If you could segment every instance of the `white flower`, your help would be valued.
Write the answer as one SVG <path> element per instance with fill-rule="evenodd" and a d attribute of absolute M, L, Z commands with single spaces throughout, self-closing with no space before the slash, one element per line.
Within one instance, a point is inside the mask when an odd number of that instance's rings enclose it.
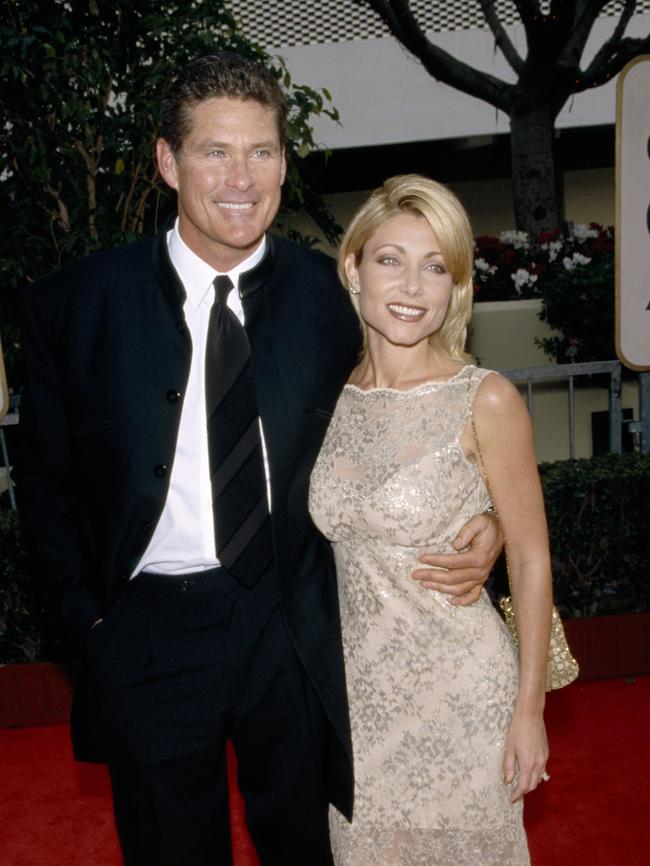
<path fill-rule="evenodd" d="M 512 245 L 514 249 L 523 250 L 528 250 L 530 245 L 527 232 L 522 231 L 502 231 L 499 236 L 499 238 L 503 243 Z"/>
<path fill-rule="evenodd" d="M 527 270 L 520 268 L 515 273 L 511 274 L 511 278 L 515 284 L 515 288 L 518 294 L 520 294 L 525 286 L 533 286 L 539 277 L 534 274 L 530 274 Z"/>
<path fill-rule="evenodd" d="M 575 251 L 571 257 L 563 257 L 563 265 L 566 270 L 571 271 L 575 269 L 579 265 L 585 265 L 591 262 L 591 258 L 583 255 Z"/>
<path fill-rule="evenodd" d="M 478 271 L 491 275 L 497 271 L 497 267 L 493 265 L 489 265 L 483 258 L 479 257 L 480 258 L 475 259 L 475 274 L 477 270 Z"/>
<path fill-rule="evenodd" d="M 563 244 L 562 240 L 555 240 L 541 245 L 542 249 L 548 252 L 548 258 L 550 263 L 554 262 L 562 248 Z"/>
<path fill-rule="evenodd" d="M 573 226 L 573 237 L 578 240 L 582 241 L 588 238 L 594 238 L 598 237 L 598 231 L 584 224 L 578 224 Z"/>

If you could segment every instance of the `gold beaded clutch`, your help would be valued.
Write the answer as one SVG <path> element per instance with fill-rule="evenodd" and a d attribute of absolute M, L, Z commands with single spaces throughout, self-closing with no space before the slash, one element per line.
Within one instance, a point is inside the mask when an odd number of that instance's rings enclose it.
<path fill-rule="evenodd" d="M 579 666 L 572 654 L 569 647 L 561 618 L 557 609 L 554 604 L 552 614 L 546 687 L 547 691 L 562 688 L 575 680 L 579 673 Z M 505 623 L 516 645 L 518 645 L 518 637 L 516 623 L 511 596 L 504 596 L 498 601 L 503 615 Z"/>
<path fill-rule="evenodd" d="M 546 690 L 548 691 L 561 688 L 573 682 L 579 674 L 579 666 L 572 654 L 569 647 L 561 618 L 555 605 L 553 605 L 548 660 Z M 519 643 L 517 628 L 511 595 L 502 597 L 498 602 L 506 625 L 517 647 Z M 472 404 L 470 399 L 469 411 L 473 434 L 475 440 L 480 467 L 491 500 L 494 508 L 493 498 L 490 488 L 477 433 L 472 408 Z M 504 545 L 509 584 L 510 579 L 507 555 L 507 550 Z M 471 379 L 471 374 L 468 379 L 468 398 Z M 494 512 L 498 519 L 498 513 Z"/>

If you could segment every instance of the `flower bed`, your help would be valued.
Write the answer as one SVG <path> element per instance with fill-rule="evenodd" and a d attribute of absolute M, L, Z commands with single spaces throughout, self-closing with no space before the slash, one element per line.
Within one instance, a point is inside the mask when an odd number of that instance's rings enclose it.
<path fill-rule="evenodd" d="M 589 226 L 567 224 L 567 233 L 553 232 L 542 233 L 533 243 L 526 233 L 514 231 L 502 232 L 499 237 L 481 236 L 476 238 L 475 254 L 474 299 L 475 303 L 536 298 L 541 300 L 540 316 L 556 333 L 535 342 L 554 363 L 568 363 L 611 359 L 615 357 L 614 332 L 615 291 L 613 230 L 592 222 Z"/>

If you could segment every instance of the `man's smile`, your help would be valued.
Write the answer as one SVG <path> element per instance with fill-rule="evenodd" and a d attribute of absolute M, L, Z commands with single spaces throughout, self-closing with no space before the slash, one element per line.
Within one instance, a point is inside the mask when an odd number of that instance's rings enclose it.
<path fill-rule="evenodd" d="M 233 210 L 247 210 L 253 208 L 256 202 L 247 202 L 239 203 L 220 201 L 214 203 L 219 207 L 224 209 Z"/>

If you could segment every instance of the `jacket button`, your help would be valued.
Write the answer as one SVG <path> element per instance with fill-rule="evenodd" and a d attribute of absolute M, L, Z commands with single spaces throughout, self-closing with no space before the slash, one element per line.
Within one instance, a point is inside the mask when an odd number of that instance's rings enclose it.
<path fill-rule="evenodd" d="M 183 334 L 186 333 L 187 327 L 184 321 L 180 320 L 179 319 L 176 323 L 176 327 L 179 333 Z"/>
<path fill-rule="evenodd" d="M 181 396 L 180 392 L 170 389 L 166 394 L 166 400 L 171 404 L 175 404 L 180 400 Z"/>
<path fill-rule="evenodd" d="M 154 468 L 153 472 L 155 476 L 159 478 L 163 478 L 167 476 L 168 470 L 168 466 L 165 464 L 157 464 Z"/>
<path fill-rule="evenodd" d="M 146 531 L 150 529 L 152 525 L 151 521 L 146 520 L 142 520 L 140 523 L 141 528 Z"/>

